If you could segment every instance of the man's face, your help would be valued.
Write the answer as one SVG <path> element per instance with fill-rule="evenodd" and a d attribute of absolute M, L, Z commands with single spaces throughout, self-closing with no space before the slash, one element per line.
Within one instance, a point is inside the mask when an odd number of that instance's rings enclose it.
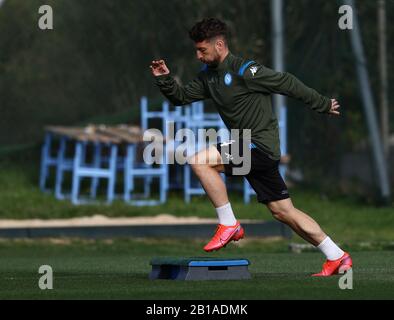
<path fill-rule="evenodd" d="M 217 66 L 220 62 L 220 56 L 217 44 L 217 40 L 205 40 L 201 42 L 196 42 L 195 44 L 197 59 L 201 61 L 201 62 L 210 66 Z"/>

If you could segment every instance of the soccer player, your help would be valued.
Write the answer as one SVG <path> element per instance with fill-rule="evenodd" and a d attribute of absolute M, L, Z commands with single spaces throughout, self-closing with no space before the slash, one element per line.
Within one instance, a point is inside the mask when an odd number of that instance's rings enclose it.
<path fill-rule="evenodd" d="M 195 101 L 211 98 L 228 129 L 251 129 L 251 169 L 245 177 L 256 192 L 258 201 L 266 205 L 276 219 L 288 225 L 291 229 L 308 242 L 315 246 L 325 255 L 327 260 L 323 265 L 322 271 L 313 276 L 330 276 L 350 269 L 352 265 L 351 257 L 334 243 L 311 217 L 293 206 L 288 190 L 279 172 L 280 154 L 278 124 L 272 108 L 271 94 L 281 94 L 301 100 L 314 111 L 340 116 L 339 105 L 335 99 L 330 99 L 309 88 L 291 74 L 276 72 L 258 63 L 234 56 L 228 49 L 228 33 L 226 24 L 215 18 L 205 18 L 193 26 L 189 33 L 190 38 L 194 41 L 197 59 L 206 65 L 194 80 L 184 86 L 179 85 L 172 76 L 164 60 L 152 61 L 150 68 L 158 86 L 165 97 L 175 105 L 185 105 Z M 241 150 L 231 150 L 232 142 L 210 146 L 192 156 L 189 160 L 194 171 L 217 212 L 219 223 L 214 236 L 203 249 L 208 252 L 218 250 L 231 241 L 238 241 L 244 237 L 244 230 L 235 217 L 228 197 L 226 187 L 219 173 L 224 171 L 226 175 L 232 175 L 235 164 L 225 160 L 221 155 L 221 148 L 227 148 L 228 156 Z"/>

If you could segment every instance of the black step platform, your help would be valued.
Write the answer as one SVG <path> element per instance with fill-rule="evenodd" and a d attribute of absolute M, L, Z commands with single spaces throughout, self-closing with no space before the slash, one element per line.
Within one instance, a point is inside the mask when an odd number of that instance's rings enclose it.
<path fill-rule="evenodd" d="M 170 280 L 239 280 L 250 279 L 251 277 L 248 267 L 250 264 L 249 260 L 245 259 L 224 259 L 201 257 L 197 257 L 195 258 L 156 258 L 151 260 L 152 270 L 149 276 L 151 280 L 165 279 Z"/>

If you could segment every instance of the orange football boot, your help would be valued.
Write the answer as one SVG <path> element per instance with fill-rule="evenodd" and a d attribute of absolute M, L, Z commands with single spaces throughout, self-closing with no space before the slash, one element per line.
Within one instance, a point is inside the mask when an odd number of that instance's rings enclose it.
<path fill-rule="evenodd" d="M 238 241 L 244 237 L 244 230 L 238 221 L 234 226 L 226 226 L 219 224 L 215 232 L 214 236 L 211 240 L 204 248 L 205 251 L 210 252 L 215 250 L 219 250 L 221 248 L 225 246 L 231 241 Z"/>
<path fill-rule="evenodd" d="M 326 261 L 323 265 L 322 271 L 320 273 L 314 274 L 311 276 L 318 277 L 325 277 L 335 275 L 341 272 L 341 273 L 347 271 L 352 268 L 352 260 L 349 254 L 345 252 L 343 256 L 340 258 L 336 260 L 330 261 L 332 260 L 326 260 Z"/>

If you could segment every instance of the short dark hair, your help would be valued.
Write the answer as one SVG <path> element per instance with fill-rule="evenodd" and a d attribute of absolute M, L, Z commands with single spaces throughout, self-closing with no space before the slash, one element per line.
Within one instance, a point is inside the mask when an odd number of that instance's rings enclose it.
<path fill-rule="evenodd" d="M 216 37 L 222 36 L 227 44 L 228 30 L 227 25 L 219 19 L 215 18 L 205 18 L 200 21 L 193 26 L 189 32 L 190 38 L 195 42 L 200 42 L 206 40 L 210 40 Z"/>

